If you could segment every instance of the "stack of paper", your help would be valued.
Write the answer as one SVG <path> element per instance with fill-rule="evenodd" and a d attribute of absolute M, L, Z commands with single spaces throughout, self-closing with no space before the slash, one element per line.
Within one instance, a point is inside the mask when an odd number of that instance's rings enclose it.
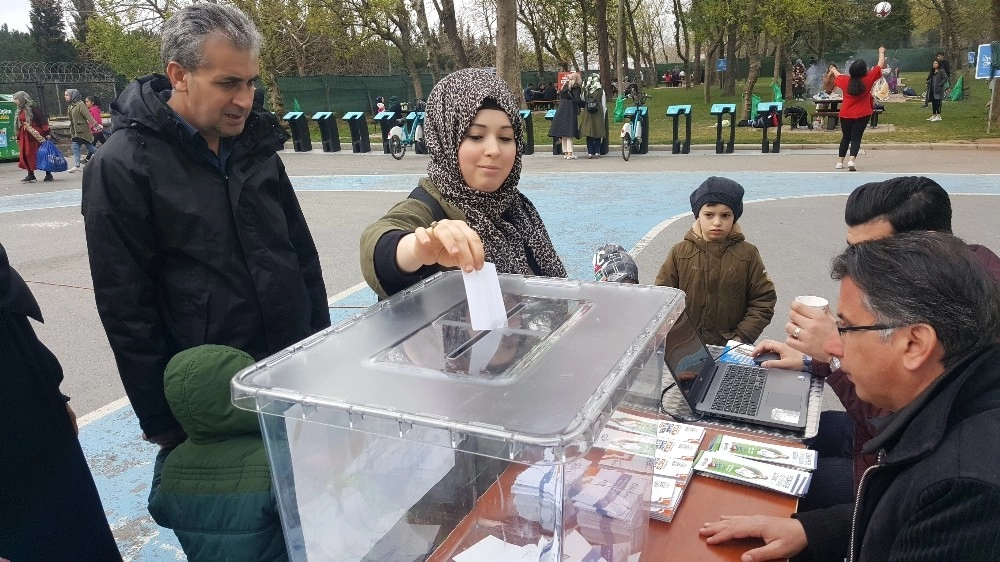
<path fill-rule="evenodd" d="M 601 545 L 601 555 L 608 560 L 616 560 L 629 553 L 642 535 L 645 521 L 645 498 L 649 496 L 648 477 L 601 467 L 594 476 L 584 476 L 584 485 L 580 492 L 572 496 L 572 503 L 576 510 L 578 529 L 590 544 Z"/>
<path fill-rule="evenodd" d="M 556 508 L 563 501 L 562 488 L 557 488 L 557 484 L 562 477 L 564 488 L 572 493 L 580 489 L 582 476 L 591 463 L 588 459 L 581 458 L 565 465 L 532 465 L 518 475 L 512 487 L 513 502 L 518 515 L 525 519 L 539 522 L 545 529 L 553 530 Z"/>
<path fill-rule="evenodd" d="M 708 450 L 718 452 L 724 452 L 748 459 L 772 463 L 799 469 L 811 471 L 817 467 L 817 452 L 806 448 L 795 448 L 756 441 L 733 436 L 719 434 L 711 443 Z"/>
<path fill-rule="evenodd" d="M 599 461 L 599 465 L 648 473 L 652 462 L 653 479 L 650 510 L 652 518 L 670 522 L 684 494 L 683 493 L 692 473 L 694 461 L 704 434 L 704 428 L 674 422 L 660 421 L 620 412 L 616 412 L 611 418 L 595 445 L 606 450 L 604 457 Z"/>
<path fill-rule="evenodd" d="M 777 445 L 726 435 L 718 435 L 711 443 L 708 450 L 701 454 L 696 461 L 695 470 L 706 475 L 801 497 L 807 493 L 811 480 L 811 474 L 806 471 L 815 469 L 817 460 L 816 452 L 808 449 Z"/>

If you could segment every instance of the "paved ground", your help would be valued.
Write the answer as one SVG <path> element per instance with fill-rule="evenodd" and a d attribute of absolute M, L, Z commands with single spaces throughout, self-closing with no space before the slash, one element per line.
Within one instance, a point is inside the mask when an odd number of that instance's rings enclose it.
<path fill-rule="evenodd" d="M 742 225 L 750 241 L 758 246 L 779 291 L 778 313 L 764 336 L 781 336 L 785 307 L 797 294 L 822 294 L 836 301 L 835 286 L 826 276 L 830 258 L 843 247 L 843 206 L 846 194 L 861 183 L 904 174 L 932 175 L 953 194 L 956 233 L 1000 252 L 1000 232 L 993 227 L 1000 200 L 1000 178 L 994 146 L 871 147 L 858 161 L 861 172 L 834 171 L 835 151 L 829 146 L 795 150 L 787 142 L 780 154 L 760 154 L 759 148 L 722 156 L 697 148 L 687 156 L 655 151 L 625 161 L 613 154 L 601 159 L 567 161 L 540 151 L 525 158 L 521 187 L 537 205 L 573 278 L 588 277 L 592 249 L 609 240 L 635 250 L 643 282 L 651 282 L 669 247 L 683 236 L 691 221 L 687 195 L 708 175 L 725 174 L 748 188 Z M 0 236 L 13 264 L 28 281 L 42 308 L 47 323 L 35 326 L 41 338 L 60 357 L 66 373 L 63 389 L 82 418 L 81 438 L 122 550 L 129 560 L 153 561 L 184 559 L 170 532 L 161 533 L 145 512 L 145 499 L 154 451 L 138 439 L 138 426 L 126 401 L 94 305 L 79 207 L 81 175 L 59 174 L 53 183 L 20 184 L 17 164 L 0 164 Z M 426 168 L 427 157 L 409 154 L 400 163 L 383 154 L 283 154 L 319 249 L 334 318 L 341 318 L 375 301 L 359 274 L 357 240 L 362 229 L 408 192 Z"/>

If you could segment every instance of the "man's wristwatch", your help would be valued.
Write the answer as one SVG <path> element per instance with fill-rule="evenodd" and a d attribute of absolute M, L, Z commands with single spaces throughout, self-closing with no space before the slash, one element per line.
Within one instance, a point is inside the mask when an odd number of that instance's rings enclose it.
<path fill-rule="evenodd" d="M 811 374 L 813 373 L 813 359 L 811 356 L 803 354 L 803 370 Z"/>

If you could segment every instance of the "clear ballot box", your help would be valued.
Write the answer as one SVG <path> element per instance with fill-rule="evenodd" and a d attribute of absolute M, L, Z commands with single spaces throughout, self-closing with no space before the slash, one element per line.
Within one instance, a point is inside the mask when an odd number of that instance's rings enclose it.
<path fill-rule="evenodd" d="M 508 318 L 506 328 L 472 331 L 462 276 L 458 271 L 434 276 L 342 323 L 305 340 L 239 373 L 233 380 L 233 403 L 259 413 L 290 557 L 295 561 L 486 561 L 521 560 L 626 562 L 639 559 L 647 529 L 653 461 L 639 451 L 599 447 L 608 418 L 620 410 L 656 420 L 662 384 L 662 357 L 656 351 L 684 304 L 684 293 L 670 288 L 500 275 L 500 283 Z"/>

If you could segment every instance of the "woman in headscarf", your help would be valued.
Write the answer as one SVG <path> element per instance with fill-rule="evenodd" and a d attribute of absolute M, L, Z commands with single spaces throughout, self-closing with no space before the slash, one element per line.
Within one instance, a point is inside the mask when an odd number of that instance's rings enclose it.
<path fill-rule="evenodd" d="M 518 190 L 523 146 L 523 126 L 517 101 L 507 85 L 492 72 L 482 69 L 464 69 L 448 75 L 435 86 L 428 98 L 424 131 L 429 156 L 428 173 L 410 197 L 398 203 L 382 218 L 365 229 L 360 240 L 361 269 L 367 282 L 380 297 L 387 297 L 443 269 L 460 268 L 467 272 L 482 268 L 484 261 L 493 262 L 500 273 L 566 277 L 566 271 L 533 204 Z"/>
<path fill-rule="evenodd" d="M 573 152 L 573 139 L 581 137 L 577 119 L 580 107 L 584 105 L 582 93 L 582 82 L 579 73 L 573 72 L 568 75 L 560 91 L 558 107 L 551 123 L 548 135 L 552 137 L 557 137 L 561 139 L 563 156 L 566 159 L 575 159 Z"/>
<path fill-rule="evenodd" d="M 588 158 L 601 158 L 603 141 L 607 129 L 605 116 L 606 106 L 599 75 L 593 72 L 587 78 L 584 89 L 586 104 L 582 116 L 580 128 L 581 135 L 586 135 Z M 592 101 L 596 103 L 596 108 L 592 112 L 593 105 Z"/>
<path fill-rule="evenodd" d="M 796 59 L 792 67 L 792 83 L 793 99 L 798 100 L 804 100 L 805 96 L 806 78 L 806 67 L 801 59 Z"/>
<path fill-rule="evenodd" d="M 91 128 L 101 131 L 103 127 L 96 121 L 83 101 L 80 92 L 75 89 L 67 89 L 64 93 L 64 98 L 68 103 L 68 114 L 74 159 L 74 166 L 67 171 L 73 173 L 81 171 L 81 145 L 88 149 L 88 158 L 84 162 L 90 159 L 97 150 L 93 143 L 94 137 Z"/>
<path fill-rule="evenodd" d="M 12 95 L 17 104 L 16 127 L 17 131 L 16 136 L 19 148 L 19 167 L 26 170 L 28 175 L 20 183 L 36 182 L 36 178 L 34 172 L 36 168 L 37 155 L 40 144 L 50 135 L 48 123 L 43 113 L 35 107 L 29 95 L 23 91 L 19 91 Z M 46 171 L 44 181 L 54 181 L 51 172 Z"/>

